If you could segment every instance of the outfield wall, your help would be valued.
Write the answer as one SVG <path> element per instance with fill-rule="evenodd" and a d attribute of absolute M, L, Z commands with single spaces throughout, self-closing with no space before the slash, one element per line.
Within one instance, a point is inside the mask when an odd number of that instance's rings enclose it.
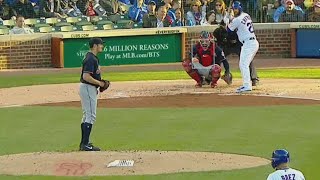
<path fill-rule="evenodd" d="M 136 35 L 141 36 L 148 35 L 149 39 L 141 40 L 141 42 L 146 42 L 150 40 L 150 36 L 165 38 L 164 34 L 181 34 L 180 40 L 181 50 L 178 48 L 181 52 L 181 56 L 176 56 L 169 62 L 177 62 L 182 60 L 180 58 L 188 57 L 188 53 L 190 50 L 190 44 L 191 40 L 199 37 L 200 32 L 204 30 L 212 32 L 218 26 L 201 26 L 193 27 L 150 29 L 134 29 L 130 30 L 126 29 L 102 31 L 92 31 L 60 33 L 24 35 L 13 35 L 15 36 L 6 35 L 0 36 L 0 69 L 12 69 L 33 68 L 56 67 L 64 67 L 64 59 L 60 57 L 65 57 L 64 39 L 70 39 L 77 40 L 82 39 L 83 42 L 91 37 L 103 36 L 107 39 L 122 36 L 129 38 Z M 254 25 L 257 38 L 260 43 L 260 48 L 257 54 L 257 57 L 268 58 L 279 58 L 296 57 L 296 32 L 298 28 L 309 29 L 320 29 L 320 26 L 313 26 L 305 24 L 297 23 L 258 23 Z M 72 59 L 77 61 L 77 65 L 80 66 L 82 57 L 75 59 L 71 56 L 68 56 L 67 60 Z M 168 53 L 164 52 L 160 58 L 166 59 L 168 57 Z M 107 65 L 114 65 L 118 63 L 114 63 L 112 64 L 104 64 Z M 82 47 L 76 47 L 86 51 Z M 137 63 L 143 63 L 143 61 L 137 61 Z M 316 24 L 317 25 L 320 23 L 311 23 L 312 25 Z M 168 63 L 168 61 L 163 61 L 163 63 Z M 131 62 L 130 64 L 136 64 Z"/>

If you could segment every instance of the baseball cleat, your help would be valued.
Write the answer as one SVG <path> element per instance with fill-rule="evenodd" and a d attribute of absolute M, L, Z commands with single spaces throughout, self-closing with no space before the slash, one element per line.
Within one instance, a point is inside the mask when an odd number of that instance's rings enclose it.
<path fill-rule="evenodd" d="M 83 145 L 84 144 L 80 145 L 80 151 L 100 151 L 100 148 L 98 147 L 96 147 L 91 144 Z"/>
<path fill-rule="evenodd" d="M 217 83 L 211 83 L 211 88 L 215 88 L 217 85 Z"/>
<path fill-rule="evenodd" d="M 236 93 L 240 93 L 252 91 L 252 88 L 244 86 L 240 86 L 242 87 L 237 88 Z"/>

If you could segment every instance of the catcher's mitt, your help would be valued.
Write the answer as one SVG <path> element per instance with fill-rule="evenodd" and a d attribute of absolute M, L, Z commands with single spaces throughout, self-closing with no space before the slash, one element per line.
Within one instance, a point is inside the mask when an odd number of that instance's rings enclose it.
<path fill-rule="evenodd" d="M 110 85 L 110 81 L 106 80 L 101 79 L 103 80 L 100 81 L 104 82 L 104 86 L 99 88 L 99 91 L 102 92 L 108 89 Z"/>
<path fill-rule="evenodd" d="M 226 73 L 220 78 L 222 79 L 229 85 L 233 84 L 232 83 L 232 74 L 230 73 Z"/>

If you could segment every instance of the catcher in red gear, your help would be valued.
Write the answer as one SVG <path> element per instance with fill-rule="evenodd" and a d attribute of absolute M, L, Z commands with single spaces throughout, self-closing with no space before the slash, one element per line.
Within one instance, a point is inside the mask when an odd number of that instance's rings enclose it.
<path fill-rule="evenodd" d="M 216 87 L 218 81 L 221 76 L 221 63 L 223 63 L 225 69 L 225 73 L 222 77 L 225 82 L 230 85 L 232 82 L 232 75 L 230 72 L 229 64 L 221 48 L 215 45 L 214 40 L 213 42 L 213 37 L 210 33 L 206 31 L 202 31 L 200 36 L 200 40 L 194 46 L 191 55 L 191 60 L 187 59 L 182 62 L 184 69 L 192 79 L 196 80 L 196 87 L 201 87 L 206 84 L 210 84 L 212 88 Z"/>

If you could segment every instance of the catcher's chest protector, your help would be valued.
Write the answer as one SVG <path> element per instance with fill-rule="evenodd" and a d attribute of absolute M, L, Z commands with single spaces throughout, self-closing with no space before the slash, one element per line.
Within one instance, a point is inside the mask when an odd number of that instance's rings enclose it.
<path fill-rule="evenodd" d="M 197 46 L 197 53 L 199 57 L 199 62 L 204 66 L 209 66 L 214 64 L 215 52 L 215 45 L 214 43 L 210 43 L 210 45 L 208 49 L 206 50 L 204 50 L 202 46 L 199 43 Z"/>

